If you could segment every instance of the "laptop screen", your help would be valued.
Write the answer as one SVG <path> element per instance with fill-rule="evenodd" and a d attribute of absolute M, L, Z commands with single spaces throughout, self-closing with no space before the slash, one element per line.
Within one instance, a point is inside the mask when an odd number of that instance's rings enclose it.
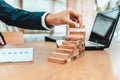
<path fill-rule="evenodd" d="M 93 29 L 93 32 L 98 35 L 102 37 L 106 36 L 112 25 L 114 21 L 113 19 L 110 19 L 100 15 L 98 15 L 95 22 Z"/>
<path fill-rule="evenodd" d="M 95 42 L 108 46 L 109 46 L 110 43 L 114 33 L 116 27 L 115 24 L 119 11 L 119 9 L 113 9 L 115 10 L 110 10 L 102 13 L 98 13 L 94 22 L 94 23 L 91 33 L 89 40 Z"/>

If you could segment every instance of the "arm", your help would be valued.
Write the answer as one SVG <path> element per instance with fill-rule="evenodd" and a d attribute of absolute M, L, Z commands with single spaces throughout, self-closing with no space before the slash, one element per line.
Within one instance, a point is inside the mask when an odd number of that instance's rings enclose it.
<path fill-rule="evenodd" d="M 43 30 L 48 28 L 52 28 L 53 26 L 66 24 L 75 26 L 76 27 L 81 27 L 79 26 L 83 27 L 82 19 L 80 15 L 75 11 L 72 9 L 67 9 L 63 11 L 59 12 L 55 14 L 49 14 L 45 15 L 45 17 L 44 14 L 46 12 L 31 12 L 27 11 L 14 8 L 8 4 L 6 3 L 2 0 L 0 0 L 0 19 L 7 24 L 10 25 L 21 27 L 27 29 L 38 29 L 36 30 L 40 29 Z M 43 15 L 44 17 L 43 19 Z"/>
<path fill-rule="evenodd" d="M 2 0 L 0 0 L 0 20 L 1 20 L 6 23 L 6 24 L 15 26 L 27 29 L 31 29 L 42 30 L 46 29 L 43 27 L 42 28 L 41 17 L 45 12 L 31 12 L 19 9 L 17 9 L 11 6 L 4 1 Z"/>

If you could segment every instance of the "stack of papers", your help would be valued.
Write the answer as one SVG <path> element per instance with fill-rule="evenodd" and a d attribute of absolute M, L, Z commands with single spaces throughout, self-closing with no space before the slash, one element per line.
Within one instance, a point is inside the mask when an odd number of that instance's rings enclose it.
<path fill-rule="evenodd" d="M 0 49 L 0 62 L 23 62 L 32 61 L 33 59 L 33 48 L 3 48 L 5 49 Z"/>

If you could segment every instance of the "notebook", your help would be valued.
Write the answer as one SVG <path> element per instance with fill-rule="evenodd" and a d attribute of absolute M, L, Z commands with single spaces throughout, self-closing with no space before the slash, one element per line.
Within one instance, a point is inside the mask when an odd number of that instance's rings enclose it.
<path fill-rule="evenodd" d="M 9 62 L 26 62 L 33 61 L 33 48 L 1 48 L 0 51 L 0 63 Z"/>
<path fill-rule="evenodd" d="M 119 7 L 115 7 L 117 8 L 113 8 L 107 11 L 100 13 L 98 13 L 94 22 L 94 24 L 89 38 L 87 42 L 86 40 L 85 49 L 88 50 L 104 50 L 105 48 L 109 48 L 110 45 L 115 31 L 116 27 L 120 14 L 120 12 Z"/>

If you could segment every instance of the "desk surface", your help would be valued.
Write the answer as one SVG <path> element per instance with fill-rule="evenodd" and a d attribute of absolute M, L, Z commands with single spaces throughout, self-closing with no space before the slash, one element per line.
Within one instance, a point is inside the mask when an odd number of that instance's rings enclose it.
<path fill-rule="evenodd" d="M 78 59 L 69 63 L 65 64 L 60 64 L 49 62 L 48 63 L 47 58 L 51 52 L 53 52 L 56 48 L 56 44 L 52 42 L 40 42 L 35 43 L 27 43 L 16 45 L 7 45 L 3 47 L 0 47 L 1 48 L 21 47 L 33 47 L 34 49 L 34 61 L 32 62 L 14 63 L 0 63 L 0 80 L 120 80 L 120 42 L 114 43 L 112 43 L 112 45 L 109 49 L 102 51 L 85 51 L 85 55 Z"/>

